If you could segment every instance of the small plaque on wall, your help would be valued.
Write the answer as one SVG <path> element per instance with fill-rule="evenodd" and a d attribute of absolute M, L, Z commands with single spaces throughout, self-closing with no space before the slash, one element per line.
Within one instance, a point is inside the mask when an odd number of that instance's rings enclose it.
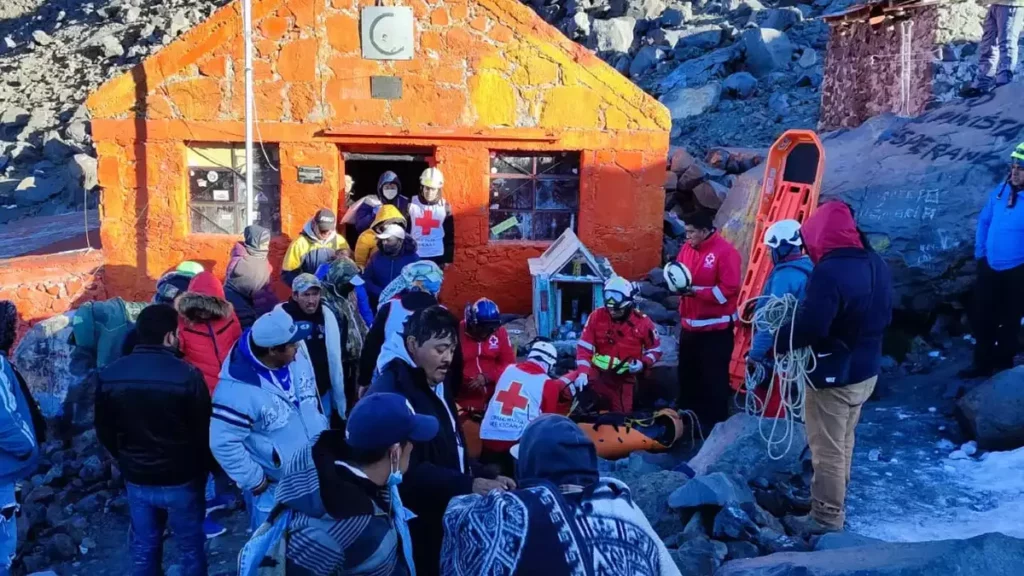
<path fill-rule="evenodd" d="M 298 182 L 305 184 L 322 184 L 324 179 L 322 166 L 298 166 Z"/>
<path fill-rule="evenodd" d="M 386 76 L 373 76 L 370 78 L 371 84 L 371 98 L 376 99 L 394 100 L 401 99 L 403 86 L 401 78 Z"/>

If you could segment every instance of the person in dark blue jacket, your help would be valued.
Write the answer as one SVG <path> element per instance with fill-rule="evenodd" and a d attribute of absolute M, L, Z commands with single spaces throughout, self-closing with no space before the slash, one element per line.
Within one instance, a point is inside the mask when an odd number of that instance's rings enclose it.
<path fill-rule="evenodd" d="M 1020 194 L 1024 189 L 1024 143 L 1020 143 L 1011 156 L 1011 171 L 1007 179 L 992 191 L 979 217 L 976 235 L 975 257 L 978 261 L 978 276 L 975 288 L 975 307 L 972 317 L 973 330 L 976 341 L 973 365 L 959 374 L 965 378 L 987 377 L 999 371 L 1011 368 L 1017 351 L 1021 320 L 1024 315 L 1024 299 L 1020 298 L 1024 290 L 1024 206 L 1019 206 Z"/>
<path fill-rule="evenodd" d="M 459 321 L 442 306 L 434 305 L 414 311 L 403 326 L 404 346 L 387 357 L 380 373 L 375 376 L 367 394 L 384 392 L 399 394 L 407 400 L 416 413 L 435 417 L 440 424 L 437 435 L 429 442 L 415 442 L 409 467 L 399 488 L 403 504 L 418 516 L 409 523 L 417 574 L 430 576 L 439 573 L 442 534 L 442 518 L 449 501 L 456 496 L 472 493 L 485 494 L 492 490 L 515 489 L 515 482 L 499 475 L 496 479 L 474 478 L 465 452 L 465 440 L 458 422 L 453 390 L 445 384 L 446 376 L 453 363 L 459 335 Z"/>
<path fill-rule="evenodd" d="M 822 204 L 802 226 L 801 236 L 814 267 L 808 280 L 804 297 L 793 322 L 792 349 L 811 347 L 815 355 L 816 367 L 809 375 L 813 385 L 806 390 L 805 421 L 814 472 L 811 488 L 812 510 L 808 516 L 786 518 L 785 523 L 794 533 L 808 535 L 843 530 L 846 489 L 850 476 L 855 430 L 863 406 L 874 390 L 880 370 L 883 334 L 891 320 L 892 296 L 890 271 L 880 256 L 862 238 L 849 207 L 839 200 Z M 790 341 L 779 339 L 779 353 L 785 352 Z M 790 327 L 783 326 L 783 333 L 788 335 Z"/>
<path fill-rule="evenodd" d="M 406 235 L 406 230 L 399 224 L 389 224 L 381 232 L 376 235 L 377 239 L 378 250 L 370 257 L 362 276 L 366 283 L 366 287 L 370 300 L 371 307 L 376 309 L 382 292 L 392 281 L 400 275 L 404 266 L 420 260 L 416 253 L 416 241 L 411 237 Z"/>

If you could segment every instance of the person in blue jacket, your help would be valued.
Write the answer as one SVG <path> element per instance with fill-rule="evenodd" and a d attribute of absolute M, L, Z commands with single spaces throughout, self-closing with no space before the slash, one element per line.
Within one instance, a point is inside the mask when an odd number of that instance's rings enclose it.
<path fill-rule="evenodd" d="M 802 253 L 803 242 L 800 232 L 800 224 L 796 220 L 786 219 L 775 223 L 766 230 L 764 237 L 764 244 L 769 247 L 774 268 L 766 281 L 761 295 L 781 297 L 788 293 L 794 295 L 798 301 L 802 300 L 807 282 L 813 269 L 813 264 L 808 256 Z M 755 329 L 747 361 L 752 363 L 767 364 L 771 362 L 771 353 L 774 346 L 774 336 L 771 332 Z M 767 299 L 762 299 L 757 306 L 758 310 L 767 303 Z"/>
<path fill-rule="evenodd" d="M 988 377 L 999 371 L 1011 368 L 1018 349 L 1018 336 L 1024 309 L 1024 238 L 1024 206 L 1018 205 L 1022 199 L 1019 194 L 1024 190 L 1024 143 L 1020 143 L 1011 155 L 1011 170 L 1007 178 L 992 191 L 979 217 L 976 235 L 975 256 L 978 261 L 978 276 L 975 287 L 975 308 L 972 317 L 973 330 L 976 341 L 973 365 L 959 374 L 964 378 Z"/>
<path fill-rule="evenodd" d="M 420 260 L 416 252 L 416 242 L 411 236 L 407 236 L 405 229 L 399 224 L 388 224 L 377 236 L 378 250 L 370 257 L 363 274 L 371 304 L 375 309 L 378 305 L 381 293 L 392 281 L 400 275 L 405 266 Z"/>
<path fill-rule="evenodd" d="M 18 481 L 32 475 L 38 466 L 39 448 L 28 398 L 5 354 L 0 354 L 0 428 L 0 574 L 8 574 L 16 554 L 18 533 L 16 516 L 19 506 L 16 500 L 16 485 Z"/>

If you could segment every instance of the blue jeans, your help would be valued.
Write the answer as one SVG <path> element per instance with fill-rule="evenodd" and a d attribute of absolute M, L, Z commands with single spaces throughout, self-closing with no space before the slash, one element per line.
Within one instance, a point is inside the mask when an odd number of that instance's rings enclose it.
<path fill-rule="evenodd" d="M 11 564 L 15 557 L 17 546 L 17 520 L 15 514 L 18 508 L 15 497 L 15 483 L 0 485 L 0 510 L 3 514 L 0 518 L 0 576 L 8 576 Z"/>
<path fill-rule="evenodd" d="M 145 486 L 126 483 L 130 511 L 129 546 L 131 557 L 131 576 L 159 576 L 162 572 L 161 567 L 163 552 L 163 533 L 168 524 L 174 536 L 178 540 L 182 576 L 205 576 L 207 572 L 207 562 L 204 549 L 205 537 L 203 526 L 205 515 L 204 483 L 200 481 L 177 486 Z"/>
<path fill-rule="evenodd" d="M 1004 84 L 1011 81 L 1017 64 L 1019 38 L 1024 27 L 1024 8 L 994 4 L 989 6 L 983 26 L 983 36 L 980 44 L 978 78 L 980 83 L 989 84 L 993 75 L 996 75 L 996 84 Z M 998 70 L 997 67 L 997 48 L 998 50 Z"/>
<path fill-rule="evenodd" d="M 263 492 L 258 495 L 253 495 L 251 491 L 247 490 L 243 491 L 244 500 L 250 519 L 249 531 L 254 534 L 258 528 L 266 521 L 275 503 L 275 496 L 277 484 L 273 483 Z"/>

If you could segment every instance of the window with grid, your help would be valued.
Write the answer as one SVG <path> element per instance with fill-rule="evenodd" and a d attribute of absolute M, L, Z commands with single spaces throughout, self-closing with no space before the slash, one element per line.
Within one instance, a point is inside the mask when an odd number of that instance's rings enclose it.
<path fill-rule="evenodd" d="M 242 233 L 247 224 L 247 215 L 249 208 L 248 195 L 245 188 L 245 177 L 247 166 L 244 145 L 214 145 L 194 144 L 187 147 L 189 178 L 189 210 L 192 233 L 237 235 Z M 254 149 L 253 177 L 257 208 L 254 222 L 266 228 L 276 235 L 281 231 L 280 199 L 279 147 L 275 144 L 264 144 Z"/>
<path fill-rule="evenodd" d="M 557 239 L 568 227 L 576 231 L 578 215 L 580 182 L 580 154 L 573 152 L 562 152 L 535 154 L 492 152 L 490 156 L 490 202 L 489 213 L 490 239 L 495 241 L 514 240 L 529 240 L 548 241 Z"/>

